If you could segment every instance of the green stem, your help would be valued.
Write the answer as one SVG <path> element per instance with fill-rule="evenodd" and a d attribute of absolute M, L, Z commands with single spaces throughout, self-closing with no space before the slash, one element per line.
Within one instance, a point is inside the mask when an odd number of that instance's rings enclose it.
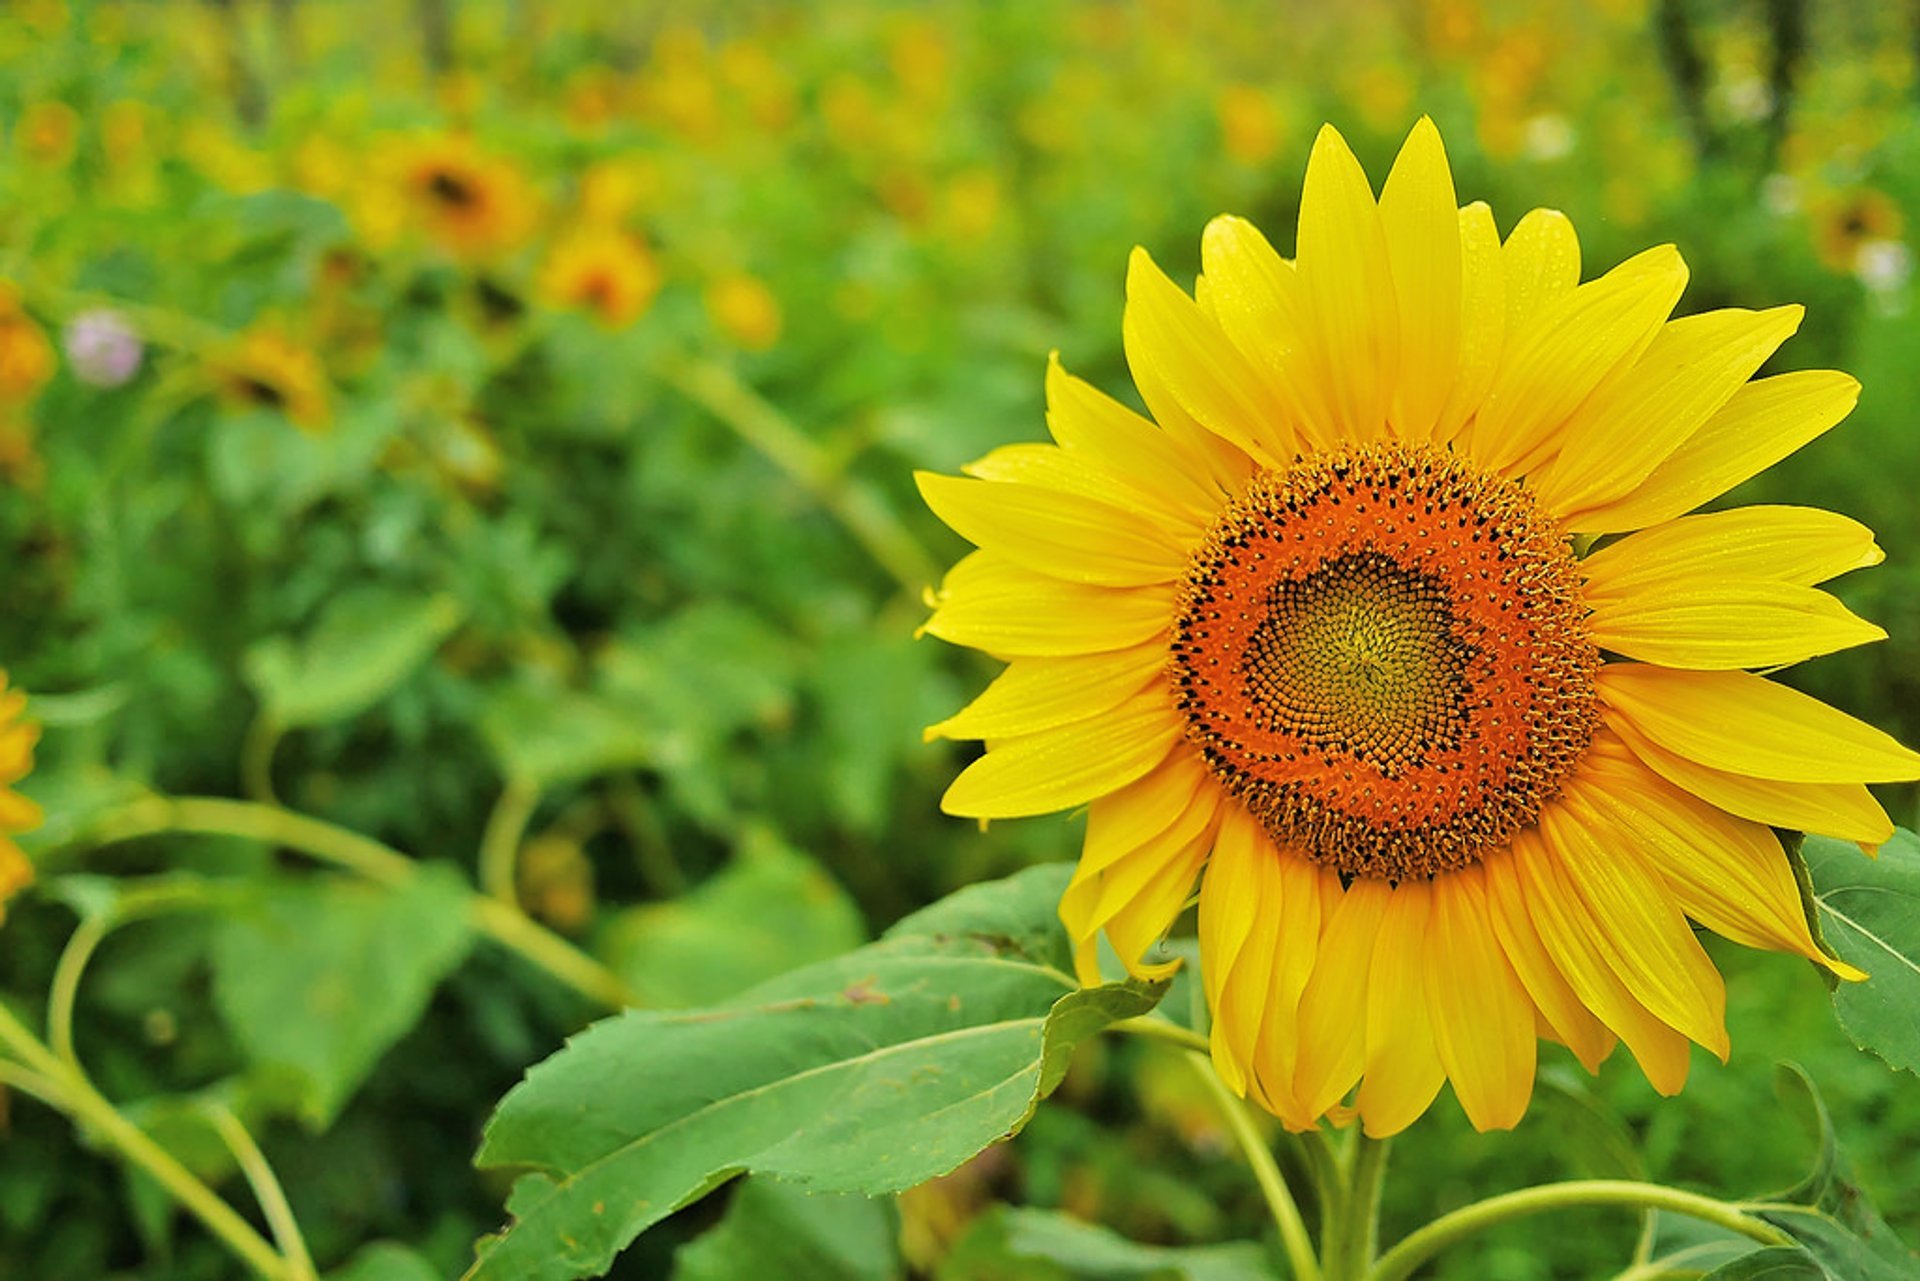
<path fill-rule="evenodd" d="M 382 885 L 401 886 L 418 874 L 419 863 L 384 845 L 335 825 L 275 807 L 228 799 L 149 797 L 116 810 L 87 832 L 87 838 L 100 845 L 171 832 L 238 836 L 288 847 Z M 530 919 L 513 904 L 475 893 L 468 903 L 474 927 L 590 999 L 613 1010 L 639 1003 L 621 977 Z"/>
<path fill-rule="evenodd" d="M 284 732 L 276 719 L 264 706 L 249 724 L 242 743 L 240 762 L 242 786 L 248 797 L 260 804 L 278 804 L 272 776 L 273 757 Z"/>
<path fill-rule="evenodd" d="M 48 1041 L 53 1053 L 73 1072 L 83 1071 L 75 1050 L 73 1025 L 80 980 L 85 968 L 111 928 L 105 916 L 91 916 L 82 919 L 71 936 L 57 963 L 49 992 L 47 1018 Z"/>
<path fill-rule="evenodd" d="M 684 356 L 662 359 L 658 371 L 663 379 L 722 423 L 807 492 L 912 596 L 917 596 L 938 579 L 939 570 L 910 531 L 876 495 L 847 478 L 825 451 L 785 414 L 742 382 L 732 370 L 714 361 Z"/>
<path fill-rule="evenodd" d="M 1111 1025 L 1112 1030 L 1163 1042 L 1202 1054 L 1210 1053 L 1210 1044 L 1206 1037 L 1163 1018 L 1148 1015 L 1118 1021 Z"/>
<path fill-rule="evenodd" d="M 34 1090 L 153 1179 L 261 1277 L 271 1281 L 299 1281 L 273 1246 L 227 1203 L 123 1115 L 86 1080 L 45 1047 L 4 1005 L 0 1005 L 0 1044 L 22 1061 L 41 1087 L 51 1087 L 51 1093 Z"/>
<path fill-rule="evenodd" d="M 223 1104 L 207 1103 L 204 1110 L 234 1158 L 253 1191 L 287 1266 L 288 1281 L 317 1281 L 317 1271 L 283 1188 L 261 1149 L 235 1113 Z"/>
<path fill-rule="evenodd" d="M 1379 1208 L 1390 1142 L 1384 1139 L 1374 1140 L 1362 1133 L 1355 1133 L 1353 1154 L 1346 1167 L 1343 1191 L 1332 1229 L 1322 1240 L 1328 1281 L 1357 1281 L 1366 1276 L 1377 1246 Z"/>
<path fill-rule="evenodd" d="M 1322 1275 L 1303 1219 L 1268 1146 L 1253 1125 L 1244 1101 L 1234 1095 L 1215 1069 L 1210 1056 L 1198 1050 L 1190 1050 L 1186 1057 L 1191 1067 L 1213 1095 L 1230 1130 L 1251 1167 L 1280 1236 L 1296 1281 L 1320 1281 Z"/>
<path fill-rule="evenodd" d="M 516 863 L 523 836 L 539 800 L 539 789 L 519 778 L 509 778 L 488 818 L 482 839 L 479 857 L 479 882 L 483 892 L 504 903 L 517 904 Z"/>
<path fill-rule="evenodd" d="M 1346 1196 L 1342 1162 L 1329 1143 L 1326 1130 L 1317 1128 L 1298 1135 L 1300 1149 L 1317 1193 L 1320 1215 L 1320 1238 L 1323 1244 L 1331 1239 L 1338 1228 Z"/>
<path fill-rule="evenodd" d="M 1656 1184 L 1610 1180 L 1588 1180 L 1548 1184 L 1499 1195 L 1449 1213 L 1407 1236 L 1383 1255 L 1367 1275 L 1367 1281 L 1403 1281 L 1428 1259 L 1468 1236 L 1511 1219 L 1562 1208 L 1594 1206 L 1617 1206 L 1662 1210 L 1693 1217 L 1767 1245 L 1790 1244 L 1786 1233 L 1721 1201 Z"/>

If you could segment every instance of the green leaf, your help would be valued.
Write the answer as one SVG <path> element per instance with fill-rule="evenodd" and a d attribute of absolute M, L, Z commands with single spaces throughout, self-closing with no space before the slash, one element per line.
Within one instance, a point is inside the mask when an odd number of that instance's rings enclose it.
<path fill-rule="evenodd" d="M 451 868 L 423 864 L 418 875 L 396 888 L 325 877 L 269 882 L 220 927 L 213 942 L 214 997 L 222 1016 L 261 1079 L 282 1081 L 291 1104 L 312 1127 L 325 1128 L 384 1052 L 415 1024 L 440 980 L 460 963 L 469 947 L 468 886 Z"/>
<path fill-rule="evenodd" d="M 682 1014 L 638 1010 L 594 1026 L 538 1067 L 502 1103 L 487 1130 L 479 1165 L 531 1167 L 508 1200 L 514 1223 L 482 1245 L 471 1278 L 540 1281 L 600 1274 L 640 1231 L 743 1171 L 775 1176 L 821 1191 L 887 1193 L 922 1184 L 1019 1129 L 1058 1083 L 1075 1043 L 1112 1022 L 1151 1010 L 1165 987 L 1130 983 L 1079 990 L 1064 969 L 1069 947 L 1054 913 L 1071 868 L 1054 864 L 965 891 L 897 924 L 880 942 L 770 982 L 724 1005 Z"/>
<path fill-rule="evenodd" d="M 377 703 L 433 652 L 460 621 L 464 611 L 452 596 L 419 596 L 384 587 L 365 587 L 344 592 L 330 601 L 313 629 L 299 643 L 277 635 L 256 643 L 245 656 L 242 669 L 259 695 L 267 714 L 281 727 L 313 726 L 351 718 Z"/>
<path fill-rule="evenodd" d="M 1780 1207 L 1756 1212 L 1757 1216 L 1788 1232 L 1833 1281 L 1909 1281 L 1920 1272 L 1920 1256 L 1913 1255 L 1889 1237 L 1878 1240 L 1864 1239 L 1834 1217 L 1813 1209 Z"/>
<path fill-rule="evenodd" d="M 631 985 L 642 1005 L 654 1008 L 681 1008 L 721 1001 L 780 973 L 836 955 L 860 944 L 867 935 L 854 902 L 816 862 L 796 852 L 766 831 L 756 831 L 743 841 L 732 866 L 677 900 L 626 909 L 608 926 L 595 950 Z"/>
<path fill-rule="evenodd" d="M 810 1281 L 894 1281 L 905 1274 L 897 1247 L 898 1217 L 890 1200 L 845 1193 L 811 1193 L 790 1183 L 757 1176 L 740 1181 L 721 1223 L 676 1253 L 670 1281 L 735 1281 L 746 1277 L 806 1278 Z"/>
<path fill-rule="evenodd" d="M 1896 1068 L 1920 1072 L 1920 838 L 1900 828 L 1873 860 L 1863 856 L 1855 844 L 1809 835 L 1800 849 L 1810 877 L 1822 930 L 1837 954 L 1871 976 L 1864 982 L 1838 982 L 1831 994 L 1837 1017 L 1855 1044 L 1878 1055 Z"/>
<path fill-rule="evenodd" d="M 943 1278 L 1042 1277 L 1079 1281 L 1274 1281 L 1279 1275 L 1263 1246 L 1253 1242 L 1176 1247 L 1139 1244 L 1103 1226 L 1086 1223 L 1057 1211 L 1001 1206 L 968 1235 L 941 1274 Z"/>
<path fill-rule="evenodd" d="M 503 773 L 542 790 L 559 783 L 649 764 L 653 758 L 653 742 L 648 726 L 631 711 L 591 694 L 562 687 L 547 688 L 518 683 L 498 689 L 490 695 L 482 718 L 482 731 Z"/>
<path fill-rule="evenodd" d="M 1766 1247 L 1741 1256 L 1705 1274 L 1701 1281 L 1830 1281 L 1829 1273 L 1804 1250 L 1796 1246 Z M 1676 1276 L 1701 1274 L 1672 1272 L 1666 1275 Z"/>
<path fill-rule="evenodd" d="M 438 1281 L 440 1274 L 426 1259 L 408 1247 L 388 1242 L 379 1242 L 368 1246 L 358 1252 L 350 1262 L 327 1274 L 327 1281 Z"/>

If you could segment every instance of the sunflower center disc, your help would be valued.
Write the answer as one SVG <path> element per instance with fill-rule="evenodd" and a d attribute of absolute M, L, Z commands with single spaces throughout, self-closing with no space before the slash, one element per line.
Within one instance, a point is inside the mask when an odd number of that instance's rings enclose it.
<path fill-rule="evenodd" d="M 1476 471 L 1441 449 L 1387 444 L 1327 452 L 1257 476 L 1221 516 L 1191 562 L 1174 630 L 1169 673 L 1192 740 L 1224 786 L 1281 842 L 1348 876 L 1398 880 L 1468 865 L 1533 821 L 1589 743 L 1598 721 L 1594 676 L 1600 657 L 1585 627 L 1578 569 L 1565 540 L 1517 483 Z"/>

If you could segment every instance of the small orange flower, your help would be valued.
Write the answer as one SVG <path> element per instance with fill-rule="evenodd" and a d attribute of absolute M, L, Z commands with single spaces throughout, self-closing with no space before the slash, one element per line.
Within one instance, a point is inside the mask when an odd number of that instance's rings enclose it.
<path fill-rule="evenodd" d="M 22 691 L 8 688 L 6 671 L 0 668 L 0 920 L 4 920 L 6 902 L 34 880 L 33 866 L 11 837 L 39 826 L 43 814 L 34 801 L 10 789 L 30 772 L 33 762 L 33 750 L 41 733 L 38 724 L 25 718 L 26 696 Z"/>
<path fill-rule="evenodd" d="M 49 100 L 33 103 L 27 107 L 20 118 L 17 136 L 20 146 L 27 156 L 38 164 L 52 168 L 64 167 L 72 158 L 75 150 L 79 121 L 74 109 L 62 101 Z"/>
<path fill-rule="evenodd" d="M 328 384 L 323 364 L 313 350 L 295 343 L 277 328 L 263 324 L 244 333 L 230 349 L 213 361 L 213 371 L 224 400 L 236 408 L 277 410 L 301 428 L 315 433 L 326 428 L 331 420 Z"/>
<path fill-rule="evenodd" d="M 610 228 L 597 227 L 578 230 L 560 239 L 551 250 L 542 274 L 542 291 L 553 305 L 590 311 L 609 328 L 626 327 L 646 311 L 658 290 L 662 276 L 654 257 L 635 236 Z"/>

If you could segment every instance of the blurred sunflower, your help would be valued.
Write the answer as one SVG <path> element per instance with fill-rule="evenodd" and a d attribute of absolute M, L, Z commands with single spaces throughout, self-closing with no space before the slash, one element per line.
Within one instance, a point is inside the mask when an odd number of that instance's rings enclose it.
<path fill-rule="evenodd" d="M 952 477 L 919 476 L 932 509 L 979 548 L 950 571 L 925 630 L 1011 663 L 977 701 L 927 733 L 987 743 L 943 798 L 949 813 L 987 819 L 1091 806 L 1082 863 L 1060 906 L 1089 983 L 1101 930 L 1135 975 L 1167 971 L 1144 956 L 1183 910 L 1197 875 L 1201 966 L 1215 1063 L 1226 1081 L 1298 1130 L 1352 1101 L 1369 1134 L 1393 1134 L 1419 1117 L 1447 1080 L 1476 1128 L 1512 1127 L 1528 1106 L 1540 1033 L 1567 1045 L 1590 1070 L 1622 1040 L 1663 1094 L 1682 1088 L 1692 1039 L 1725 1058 L 1724 987 L 1687 918 L 1745 944 L 1793 952 L 1855 979 L 1812 938 L 1776 826 L 1877 844 L 1893 829 L 1863 783 L 1920 778 L 1920 757 L 1877 730 L 1754 673 L 1884 636 L 1813 585 L 1883 558 L 1869 530 L 1843 516 L 1792 506 L 1684 515 L 1835 425 L 1856 402 L 1858 383 L 1830 370 L 1748 380 L 1802 318 L 1798 306 L 1669 318 L 1688 273 L 1671 245 L 1650 250 L 1581 285 L 1578 240 L 1564 215 L 1536 209 L 1502 243 L 1486 204 L 1458 207 L 1439 132 L 1424 119 L 1407 139 L 1379 198 L 1338 133 L 1323 128 L 1308 163 L 1293 261 L 1237 217 L 1208 225 L 1195 298 L 1134 251 L 1122 337 L 1149 421 L 1053 366 L 1047 389 L 1054 445 L 1010 445 Z"/>
<path fill-rule="evenodd" d="M 53 347 L 42 327 L 22 307 L 17 291 L 10 285 L 0 284 L 0 407 L 17 406 L 31 399 L 51 377 L 54 369 Z"/>
<path fill-rule="evenodd" d="M 505 160 L 482 152 L 466 136 L 450 134 L 414 139 L 399 149 L 397 163 L 401 190 L 410 213 L 430 237 L 459 258 L 482 258 L 516 247 L 525 239 L 535 218 L 532 192 L 519 171 Z"/>
<path fill-rule="evenodd" d="M 331 412 L 329 389 L 324 367 L 317 354 L 271 325 L 258 325 L 246 332 L 224 352 L 211 359 L 211 370 L 223 399 L 236 408 L 275 410 L 303 429 L 314 433 L 330 426 Z"/>
<path fill-rule="evenodd" d="M 1863 251 L 1879 242 L 1899 242 L 1903 231 L 1903 221 L 1899 207 L 1892 198 L 1883 192 L 1869 188 L 1861 188 L 1843 194 L 1816 201 L 1812 210 L 1815 249 L 1820 261 L 1832 271 L 1851 275 L 1859 268 Z"/>
<path fill-rule="evenodd" d="M 11 837 L 33 829 L 41 823 L 41 810 L 34 801 L 10 789 L 32 770 L 33 750 L 39 738 L 39 725 L 25 718 L 26 695 L 8 687 L 6 671 L 0 668 L 0 920 L 4 920 L 6 903 L 34 878 L 30 862 Z"/>
<path fill-rule="evenodd" d="M 22 113 L 18 125 L 19 144 L 27 156 L 37 164 L 50 168 L 64 167 L 73 159 L 79 130 L 79 117 L 72 107 L 58 100 L 44 100 L 29 104 Z"/>
<path fill-rule="evenodd" d="M 654 257 L 636 237 L 611 227 L 593 226 L 572 232 L 555 242 L 542 271 L 541 290 L 553 305 L 591 312 L 607 327 L 620 328 L 630 324 L 648 309 L 661 284 L 661 273 Z"/>

